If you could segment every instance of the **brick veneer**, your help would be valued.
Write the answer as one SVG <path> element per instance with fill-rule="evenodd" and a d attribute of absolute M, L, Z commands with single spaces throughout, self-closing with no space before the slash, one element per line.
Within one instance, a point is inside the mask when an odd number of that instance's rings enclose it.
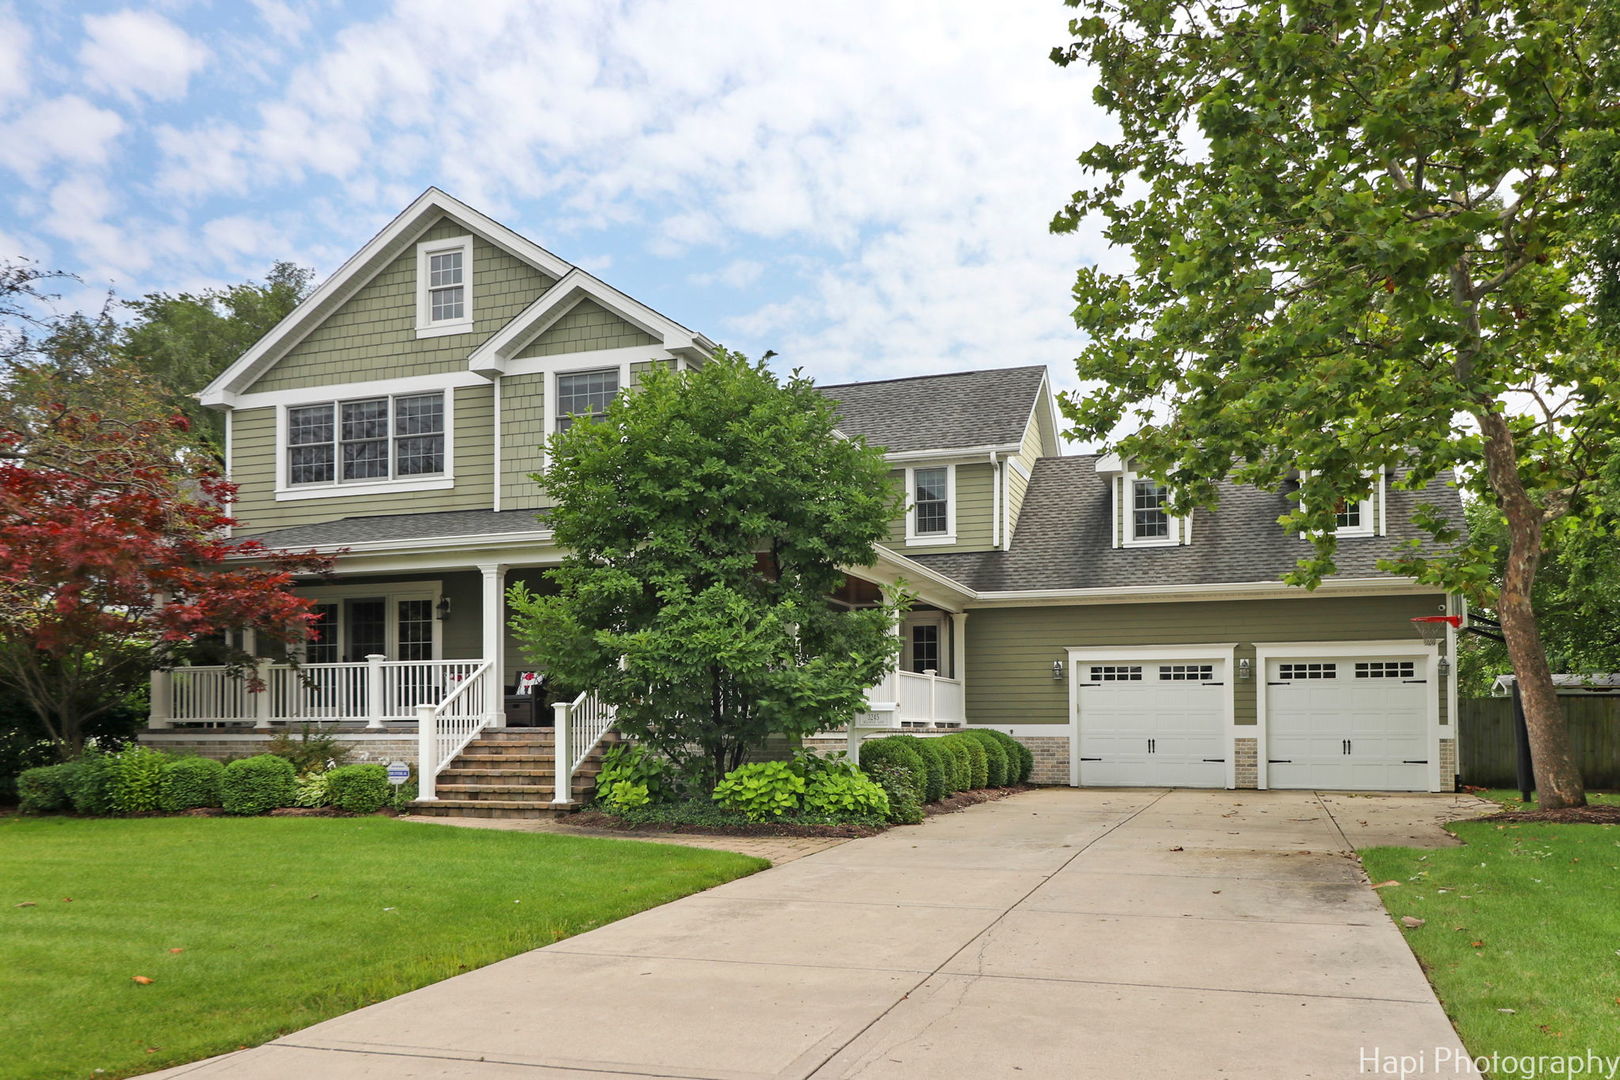
<path fill-rule="evenodd" d="M 1258 739 L 1251 737 L 1237 737 L 1234 742 L 1235 787 L 1239 789 L 1254 789 L 1258 787 Z"/>
<path fill-rule="evenodd" d="M 141 733 L 138 740 L 141 744 L 168 752 L 192 754 L 223 760 L 248 757 L 265 752 L 275 733 L 249 733 L 175 729 Z M 404 761 L 414 766 L 417 756 L 417 741 L 413 730 L 409 733 L 401 731 L 365 732 L 333 732 L 333 737 L 348 749 L 350 763 Z"/>
<path fill-rule="evenodd" d="M 1457 771 L 1457 744 L 1455 739 L 1439 739 L 1440 788 L 1444 791 L 1450 791 L 1455 790 Z"/>

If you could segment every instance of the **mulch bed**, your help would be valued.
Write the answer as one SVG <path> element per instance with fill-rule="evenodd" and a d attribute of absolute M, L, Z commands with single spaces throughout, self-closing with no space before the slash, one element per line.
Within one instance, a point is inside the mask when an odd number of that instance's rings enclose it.
<path fill-rule="evenodd" d="M 924 813 L 929 816 L 958 812 L 971 806 L 1002 799 L 1026 791 L 1034 790 L 1034 785 L 1016 785 L 1011 787 L 979 789 L 955 794 L 924 806 Z"/>
<path fill-rule="evenodd" d="M 1503 812 L 1475 820 L 1497 823 L 1532 824 L 1589 824 L 1612 825 L 1620 824 L 1620 805 L 1606 804 L 1572 808 Z"/>
<path fill-rule="evenodd" d="M 699 835 L 834 838 L 856 838 L 876 835 L 885 830 L 881 827 L 853 825 L 809 825 L 778 823 L 741 823 L 733 825 L 717 825 L 666 823 L 630 823 L 614 815 L 593 811 L 582 811 L 567 818 L 566 823 L 573 826 L 610 830 L 631 834 L 695 834 Z"/>

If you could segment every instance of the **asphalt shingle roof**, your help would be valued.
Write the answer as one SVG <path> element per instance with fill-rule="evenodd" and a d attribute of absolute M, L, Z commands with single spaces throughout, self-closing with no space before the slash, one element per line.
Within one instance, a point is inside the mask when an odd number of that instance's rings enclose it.
<path fill-rule="evenodd" d="M 818 388 L 838 404 L 839 429 L 850 436 L 863 435 L 869 444 L 896 451 L 1003 445 L 1021 441 L 1046 370 L 1042 365 L 835 385 Z"/>
<path fill-rule="evenodd" d="M 529 532 L 544 528 L 543 511 L 526 510 L 516 511 L 469 510 L 380 516 L 358 516 L 271 531 L 238 538 L 256 540 L 273 549 L 295 549 L 337 547 L 357 543 L 385 541 L 406 541 Z"/>
<path fill-rule="evenodd" d="M 1277 581 L 1313 549 L 1308 541 L 1283 530 L 1276 521 L 1292 504 L 1283 496 L 1229 483 L 1221 485 L 1218 512 L 1194 511 L 1191 544 L 1164 548 L 1112 548 L 1110 534 L 1112 519 L 1109 478 L 1096 472 L 1097 455 L 1041 458 L 1033 471 L 1009 551 L 969 553 L 906 554 L 914 560 L 979 591 L 1115 588 L 1149 585 L 1233 584 Z M 1361 578 L 1383 576 L 1375 564 L 1405 539 L 1427 537 L 1409 522 L 1418 503 L 1438 505 L 1451 520 L 1462 523 L 1462 504 L 1456 489 L 1440 478 L 1421 491 L 1396 490 L 1389 477 L 1385 485 L 1387 537 L 1342 537 L 1335 556 L 1338 577 Z"/>

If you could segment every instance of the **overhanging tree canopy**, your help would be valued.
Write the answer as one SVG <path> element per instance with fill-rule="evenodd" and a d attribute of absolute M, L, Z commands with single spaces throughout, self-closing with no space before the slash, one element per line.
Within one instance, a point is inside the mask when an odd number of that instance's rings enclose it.
<path fill-rule="evenodd" d="M 1598 64 L 1607 42 L 1588 6 L 1571 0 L 1393 0 L 1162 4 L 1149 0 L 1069 0 L 1082 10 L 1057 63 L 1088 62 L 1098 81 L 1094 96 L 1119 125 L 1119 137 L 1085 151 L 1079 160 L 1101 183 L 1077 194 L 1053 222 L 1059 232 L 1100 216 L 1108 241 L 1129 251 L 1132 266 L 1121 273 L 1088 266 L 1077 275 L 1075 321 L 1091 336 L 1077 367 L 1092 388 L 1063 402 L 1080 432 L 1103 440 L 1138 424 L 1116 447 L 1171 484 L 1178 505 L 1212 504 L 1223 477 L 1274 489 L 1302 476 L 1299 507 L 1284 523 L 1317 536 L 1317 552 L 1292 578 L 1309 587 L 1332 569 L 1334 509 L 1369 492 L 1369 474 L 1386 467 L 1414 487 L 1452 469 L 1469 490 L 1501 508 L 1507 528 L 1507 567 L 1494 591 L 1489 560 L 1456 523 L 1429 512 L 1419 520 L 1449 551 L 1408 549 L 1387 565 L 1497 609 L 1523 690 L 1544 806 L 1584 802 L 1546 665 L 1530 594 L 1548 530 L 1579 529 L 1590 513 L 1588 488 L 1620 423 L 1620 363 L 1588 328 L 1590 223 L 1583 217 L 1580 164 L 1615 124 L 1616 93 Z"/>

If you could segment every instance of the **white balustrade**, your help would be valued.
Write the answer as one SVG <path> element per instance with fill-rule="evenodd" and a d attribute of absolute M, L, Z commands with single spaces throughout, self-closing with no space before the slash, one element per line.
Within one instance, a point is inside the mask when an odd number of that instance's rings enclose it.
<path fill-rule="evenodd" d="M 488 663 L 482 660 L 389 661 L 374 657 L 362 663 L 262 664 L 257 669 L 265 689 L 251 693 L 247 679 L 230 673 L 226 667 L 179 667 L 153 685 L 165 685 L 166 715 L 160 719 L 172 725 L 252 722 L 259 726 L 308 722 L 362 722 L 379 729 L 386 721 L 409 722 L 420 704 L 438 705 Z M 489 711 L 490 702 L 485 700 L 480 709 Z"/>
<path fill-rule="evenodd" d="M 418 799 L 426 801 L 436 800 L 436 778 L 484 728 L 499 719 L 502 704 L 499 696 L 501 690 L 492 661 L 480 661 L 459 678 L 447 696 L 437 704 L 421 703 L 414 706 L 418 724 Z"/>
<path fill-rule="evenodd" d="M 558 702 L 554 704 L 555 775 L 554 802 L 567 803 L 571 801 L 573 776 L 591 753 L 611 729 L 616 719 L 616 708 L 603 702 L 588 692 L 583 692 L 571 702 Z"/>

